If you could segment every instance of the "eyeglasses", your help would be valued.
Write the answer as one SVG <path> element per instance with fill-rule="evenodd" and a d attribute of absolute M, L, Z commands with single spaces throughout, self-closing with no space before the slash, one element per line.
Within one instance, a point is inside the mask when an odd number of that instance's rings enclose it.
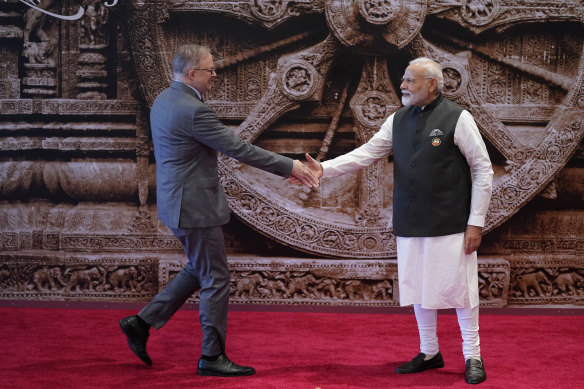
<path fill-rule="evenodd" d="M 401 81 L 404 82 L 409 85 L 413 85 L 417 80 L 412 78 L 404 77 L 403 78 L 402 76 Z M 424 80 L 432 79 L 436 77 L 425 77 Z"/>
<path fill-rule="evenodd" d="M 208 68 L 194 68 L 190 70 L 197 70 L 206 71 L 212 74 L 215 73 L 216 70 L 215 67 L 212 67 Z"/>

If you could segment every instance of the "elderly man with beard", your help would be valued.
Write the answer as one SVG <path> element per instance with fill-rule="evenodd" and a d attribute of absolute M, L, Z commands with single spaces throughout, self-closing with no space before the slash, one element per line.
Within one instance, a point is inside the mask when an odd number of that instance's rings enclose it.
<path fill-rule="evenodd" d="M 409 362 L 403 364 L 396 369 L 397 374 L 416 373 L 445 366 L 439 349 L 437 334 L 437 309 L 455 308 L 463 340 L 462 346 L 466 370 L 465 379 L 467 383 L 477 384 L 487 379 L 480 351 L 478 315 L 479 311 L 477 253 L 491 195 L 493 172 L 487 149 L 471 114 L 461 106 L 443 97 L 441 93 L 444 83 L 441 65 L 430 59 L 421 57 L 411 61 L 404 74 L 401 85 L 403 107 L 388 118 L 377 133 L 365 144 L 346 154 L 320 164 L 307 154 L 308 165 L 317 177 L 332 177 L 352 172 L 368 166 L 393 154 L 394 181 L 393 200 L 393 225 L 397 248 L 400 306 L 413 305 L 420 337 L 420 353 Z"/>

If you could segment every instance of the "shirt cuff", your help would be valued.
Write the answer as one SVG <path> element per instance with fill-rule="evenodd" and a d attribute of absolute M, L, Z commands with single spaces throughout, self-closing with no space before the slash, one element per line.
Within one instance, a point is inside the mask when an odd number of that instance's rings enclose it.
<path fill-rule="evenodd" d="M 469 215 L 469 216 L 467 224 L 479 227 L 484 227 L 486 218 L 486 216 L 482 215 L 471 215 L 473 214 Z"/>

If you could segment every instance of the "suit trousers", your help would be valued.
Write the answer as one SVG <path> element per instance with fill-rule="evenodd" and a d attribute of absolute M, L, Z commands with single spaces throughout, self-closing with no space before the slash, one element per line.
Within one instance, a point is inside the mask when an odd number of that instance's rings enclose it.
<path fill-rule="evenodd" d="M 188 262 L 183 270 L 177 274 L 167 286 L 159 293 L 153 299 L 138 315 L 145 321 L 156 329 L 160 329 L 186 301 L 195 292 L 200 288 L 199 317 L 203 336 L 202 343 L 202 354 L 212 356 L 220 354 L 225 352 L 225 344 L 227 324 L 227 316 L 230 287 L 230 277 L 222 229 L 218 227 L 183 229 L 172 229 L 173 233 L 182 243 Z"/>

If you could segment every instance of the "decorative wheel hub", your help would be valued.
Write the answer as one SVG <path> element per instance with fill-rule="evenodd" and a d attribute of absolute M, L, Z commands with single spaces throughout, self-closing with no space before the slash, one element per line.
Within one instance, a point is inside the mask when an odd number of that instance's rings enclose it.
<path fill-rule="evenodd" d="M 335 0 L 327 2 L 325 7 L 327 21 L 331 30 L 339 41 L 347 47 L 354 47 L 361 53 L 385 53 L 393 48 L 401 49 L 417 35 L 423 25 L 427 10 L 426 1 L 420 0 L 413 1 L 395 0 L 364 0 L 360 1 L 346 0 Z"/>

